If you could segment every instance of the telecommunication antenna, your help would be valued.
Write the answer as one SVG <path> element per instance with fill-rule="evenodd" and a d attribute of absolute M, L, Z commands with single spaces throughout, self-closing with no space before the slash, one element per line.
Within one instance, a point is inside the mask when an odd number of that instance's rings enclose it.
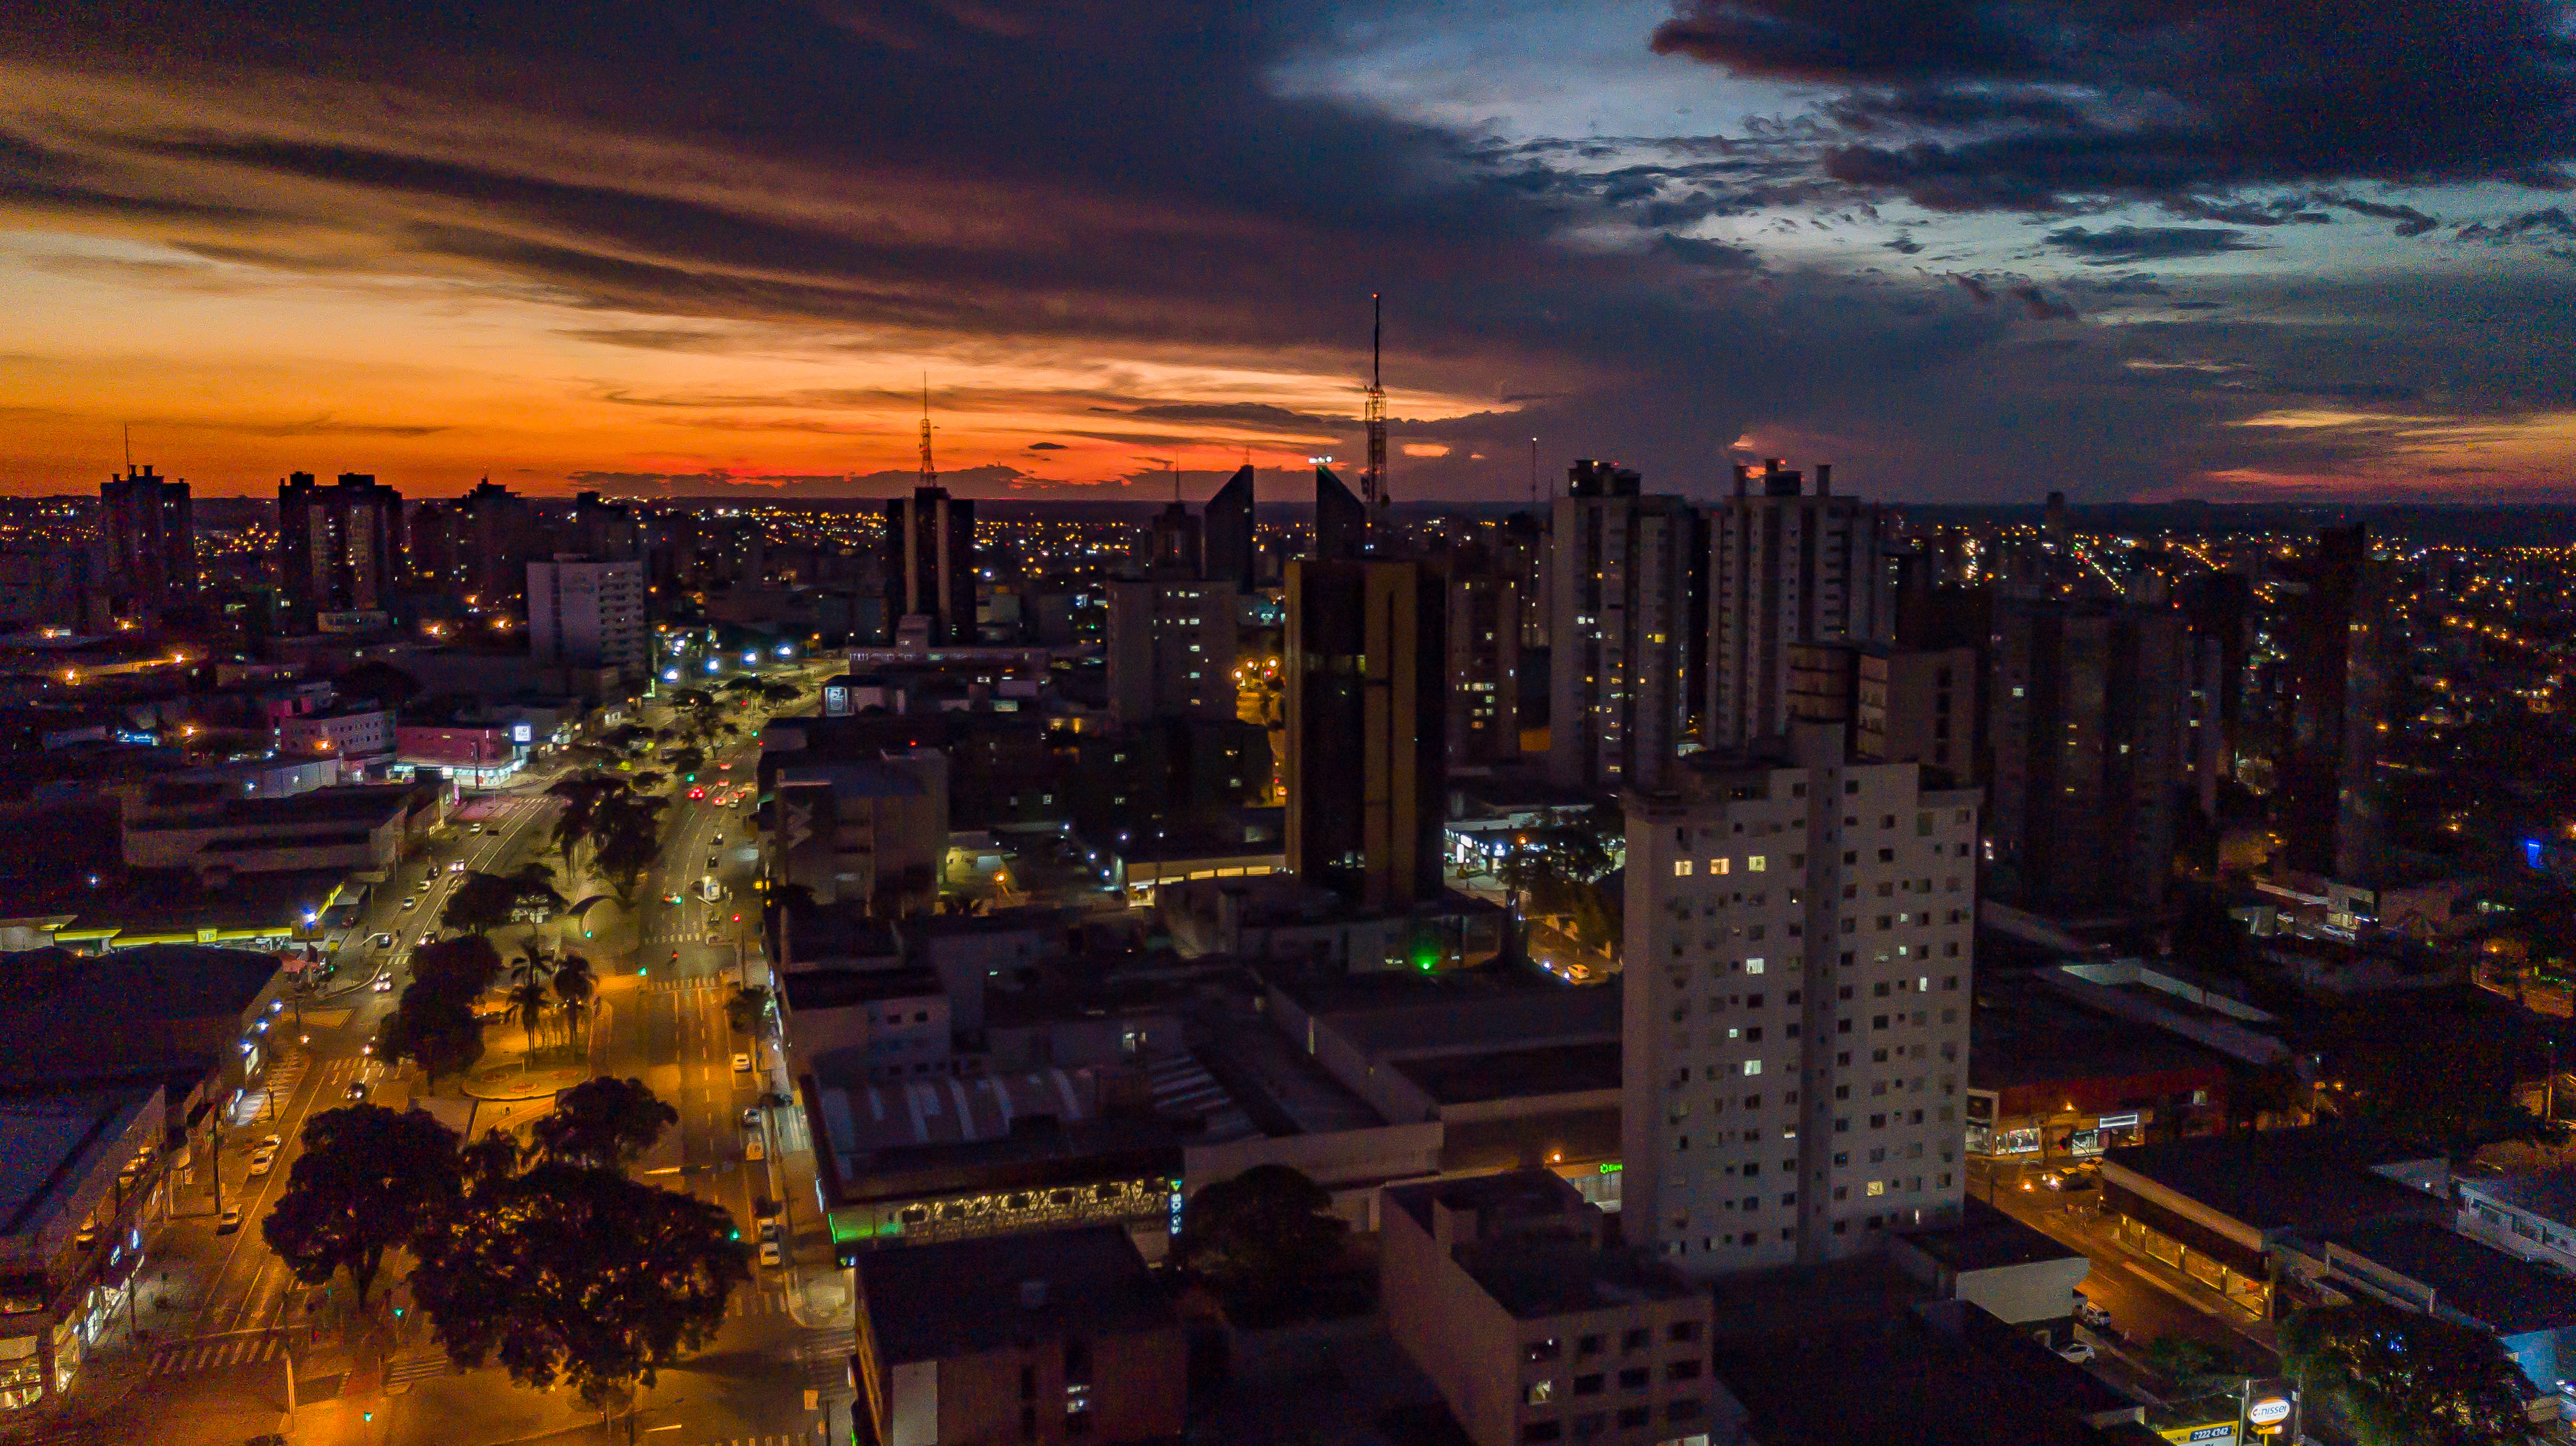
<path fill-rule="evenodd" d="M 1382 329 L 1382 297 L 1373 292 L 1372 372 L 1364 409 L 1364 423 L 1366 435 L 1366 459 L 1362 476 L 1362 495 L 1364 503 L 1372 510 L 1383 510 L 1391 501 L 1386 479 L 1386 432 L 1385 395 L 1381 378 Z"/>
<path fill-rule="evenodd" d="M 129 475 L 134 471 L 131 444 L 131 427 L 128 423 L 123 426 L 125 464 Z"/>
<path fill-rule="evenodd" d="M 1528 484 L 1530 506 L 1535 509 L 1539 494 L 1538 478 L 1539 440 L 1535 435 L 1530 440 L 1530 460 Z"/>
<path fill-rule="evenodd" d="M 920 429 L 920 487 L 933 489 L 937 484 L 937 472 L 934 464 L 929 392 L 925 372 L 922 391 L 923 407 Z"/>

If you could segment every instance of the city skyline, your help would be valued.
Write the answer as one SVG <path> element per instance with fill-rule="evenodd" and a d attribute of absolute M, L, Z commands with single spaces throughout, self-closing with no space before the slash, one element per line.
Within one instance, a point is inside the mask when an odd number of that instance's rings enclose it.
<path fill-rule="evenodd" d="M 484 475 L 523 491 L 882 497 L 910 478 L 926 373 L 944 479 L 969 496 L 1154 496 L 1168 479 L 1359 457 L 1370 294 L 1385 293 L 1392 491 L 1399 500 L 1514 500 L 1579 456 L 1620 460 L 1656 490 L 1713 498 L 1736 460 L 1831 458 L 1856 492 L 1887 501 L 2352 498 L 2538 499 L 2570 492 L 2569 216 L 2558 202 L 2575 95 L 2551 4 L 2343 6 L 2312 34 L 2263 15 L 2206 27 L 2080 4 L 2051 32 L 2021 11 L 1775 0 L 1732 6 L 1595 1 L 1452 16 L 1417 6 L 1126 10 L 1108 27 L 1080 6 L 1006 18 L 959 7 L 749 8 L 715 24 L 657 8 L 523 20 L 455 6 L 366 15 L 291 6 L 231 17 L 148 4 L 99 14 L 0 7 L 11 81 L 0 107 L 0 274 L 13 294 L 0 492 L 85 492 L 132 454 L 209 496 L 264 493 L 290 471 L 367 471 L 416 496 L 459 494 Z"/>

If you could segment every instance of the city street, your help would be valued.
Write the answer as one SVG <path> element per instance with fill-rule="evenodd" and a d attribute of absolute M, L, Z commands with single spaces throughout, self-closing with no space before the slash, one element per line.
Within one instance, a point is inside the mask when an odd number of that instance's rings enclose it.
<path fill-rule="evenodd" d="M 457 1374 L 398 1285 L 406 1262 L 392 1258 L 363 1311 L 345 1275 L 314 1289 L 297 1285 L 259 1239 L 258 1224 L 288 1180 L 302 1124 L 365 1082 L 377 1104 L 402 1105 L 419 1086 L 416 1071 L 389 1075 L 361 1051 L 407 981 L 408 959 L 466 869 L 506 873 L 543 853 L 556 808 L 535 776 L 461 806 L 454 840 L 401 867 L 336 942 L 345 963 L 331 984 L 279 1017 L 280 1057 L 230 1113 L 221 1150 L 222 1207 L 240 1210 L 238 1228 L 221 1232 L 210 1179 L 182 1183 L 174 1219 L 138 1297 L 139 1339 L 104 1346 L 60 1417 L 0 1439 L 226 1446 L 282 1429 L 290 1441 L 368 1446 L 491 1446 L 533 1440 L 642 1440 L 665 1446 L 783 1446 L 820 1440 L 826 1411 L 806 1409 L 807 1391 L 846 1430 L 851 1394 L 845 1370 L 852 1339 L 847 1288 L 814 1208 L 809 1143 L 794 1111 L 762 1104 L 783 1083 L 773 1051 L 729 1025 L 725 1005 L 743 979 L 764 984 L 748 808 L 719 802 L 756 784 L 757 742 L 712 750 L 697 801 L 675 780 L 663 858 L 638 886 L 636 912 L 587 946 L 601 981 L 586 1054 L 589 1071 L 642 1078 L 682 1119 L 636 1168 L 640 1178 L 723 1205 L 757 1251 L 760 1207 L 770 1205 L 787 1255 L 779 1267 L 755 1265 L 717 1340 L 641 1393 L 634 1418 L 604 1426 L 568 1392 L 536 1393 L 514 1385 L 498 1366 Z M 547 1108 L 548 1098 L 463 1100 L 442 1080 L 443 1109 L 472 1108 L 472 1129 L 523 1129 Z M 524 1047 L 516 1025 L 491 1024 L 477 1078 L 506 1077 Z M 272 1168 L 253 1178 L 252 1156 L 268 1135 L 281 1137 Z M 298 1409 L 287 1424 L 290 1361 Z M 378 932 L 395 936 L 390 950 L 368 944 Z"/>

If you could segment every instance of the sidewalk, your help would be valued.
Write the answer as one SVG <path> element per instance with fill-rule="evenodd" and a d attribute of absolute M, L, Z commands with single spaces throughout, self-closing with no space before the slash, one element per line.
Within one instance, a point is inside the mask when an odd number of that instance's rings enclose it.
<path fill-rule="evenodd" d="M 817 1169 L 813 1146 L 801 1107 L 791 1106 L 774 1110 L 772 1162 L 787 1234 L 787 1304 L 790 1317 L 806 1329 L 844 1329 L 854 1326 L 853 1301 L 847 1271 L 840 1267 L 829 1227 L 816 1205 Z"/>

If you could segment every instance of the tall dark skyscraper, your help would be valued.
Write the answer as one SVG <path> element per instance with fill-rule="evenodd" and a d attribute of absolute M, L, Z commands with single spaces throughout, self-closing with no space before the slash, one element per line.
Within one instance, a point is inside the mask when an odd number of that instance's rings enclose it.
<path fill-rule="evenodd" d="M 1364 554 L 1370 517 L 1366 505 L 1329 469 L 1316 468 L 1315 557 L 1326 559 L 1357 559 Z"/>
<path fill-rule="evenodd" d="M 1735 748 L 1780 731 L 1785 723 L 1790 648 L 1804 642 L 1866 642 L 1891 637 L 1894 623 L 1894 586 L 1885 561 L 1894 521 L 1878 506 L 1831 493 L 1830 467 L 1817 467 L 1813 492 L 1805 492 L 1803 474 L 1774 459 L 1764 464 L 1758 494 L 1750 489 L 1756 473 L 1738 466 L 1733 498 L 1710 510 L 1711 558 L 1707 569 L 1709 649 L 1703 740 L 1711 748 Z"/>
<path fill-rule="evenodd" d="M 1996 602 L 1991 649 L 1991 893 L 2005 903 L 2053 910 L 2108 906 L 2155 907 L 2164 901 L 2175 846 L 2180 741 L 2187 669 L 2186 623 L 2179 612 L 2089 600 L 2010 596 Z"/>
<path fill-rule="evenodd" d="M 2358 524 L 2321 532 L 2295 574 L 2306 590 L 2288 598 L 2288 737 L 2278 765 L 2283 862 L 2293 869 L 2352 882 L 2367 879 L 2377 863 L 2376 725 L 2387 704 L 2389 632 L 2365 528 Z"/>
<path fill-rule="evenodd" d="M 1550 771 L 1555 783 L 1581 787 L 1648 786 L 1660 779 L 1675 757 L 1690 708 L 1684 689 L 1693 674 L 1688 658 L 1703 649 L 1703 638 L 1691 631 L 1692 547 L 1706 547 L 1697 509 L 1677 496 L 1642 495 L 1639 473 L 1607 462 L 1581 460 L 1570 469 L 1567 491 L 1554 501 L 1552 525 Z"/>
<path fill-rule="evenodd" d="M 1445 805 L 1446 579 L 1439 571 L 1413 561 L 1367 561 L 1330 557 L 1294 559 L 1287 570 L 1287 857 L 1301 879 L 1333 888 L 1366 909 L 1397 909 L 1438 896 L 1442 888 L 1441 836 Z"/>
<path fill-rule="evenodd" d="M 130 466 L 125 477 L 108 479 L 101 487 L 101 535 L 105 545 L 108 587 L 115 607 L 122 613 L 154 611 L 194 595 L 198 580 L 191 494 L 186 482 L 162 478 L 148 465 L 138 469 Z"/>
<path fill-rule="evenodd" d="M 944 487 L 917 487 L 910 497 L 889 498 L 885 507 L 884 569 L 888 625 L 900 629 L 900 620 L 911 615 L 929 618 L 929 640 L 935 644 L 972 644 L 976 639 L 976 562 L 972 500 L 952 498 Z"/>
<path fill-rule="evenodd" d="M 298 611 L 300 625 L 311 626 L 314 614 L 339 611 L 371 611 L 384 609 L 398 577 L 403 511 L 401 494 L 368 474 L 344 473 L 329 487 L 320 486 L 312 474 L 298 472 L 281 484 L 278 501 L 280 586 L 288 603 Z"/>
<path fill-rule="evenodd" d="M 487 478 L 455 503 L 454 516 L 465 593 L 487 608 L 524 600 L 529 563 L 548 554 L 536 515 L 529 501 Z"/>
<path fill-rule="evenodd" d="M 1254 591 L 1258 586 L 1255 523 L 1255 470 L 1247 463 L 1209 500 L 1203 511 L 1203 576 L 1209 580 L 1231 583 L 1240 595 Z"/>

